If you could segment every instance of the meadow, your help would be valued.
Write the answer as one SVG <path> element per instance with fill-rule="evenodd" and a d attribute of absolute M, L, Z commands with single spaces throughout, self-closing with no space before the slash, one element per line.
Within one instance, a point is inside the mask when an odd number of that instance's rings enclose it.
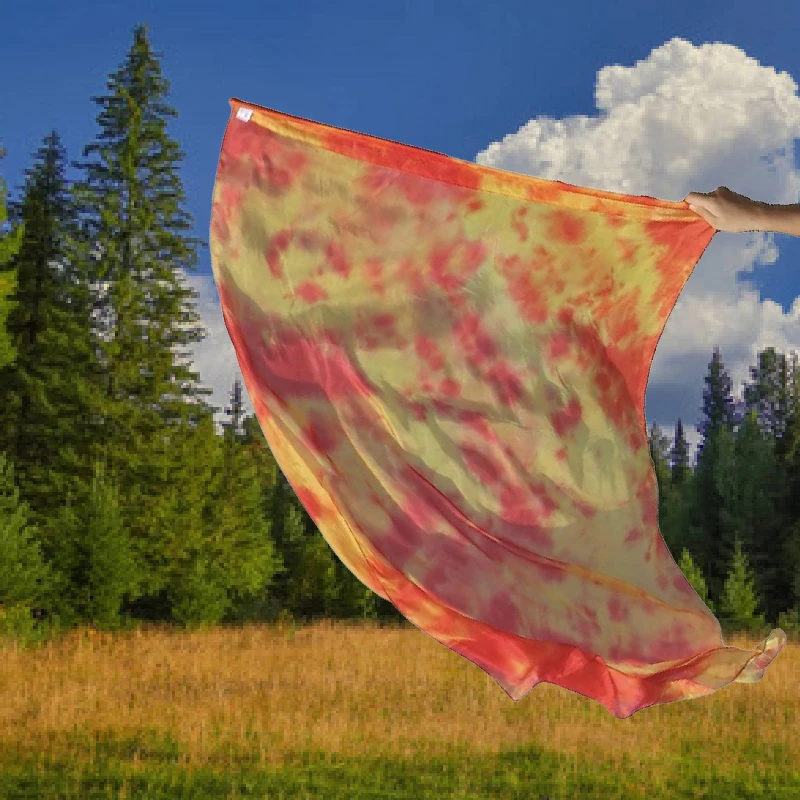
<path fill-rule="evenodd" d="M 189 632 L 153 626 L 110 634 L 83 628 L 29 651 L 9 642 L 0 646 L 0 799 L 155 798 L 352 798 L 477 798 L 541 800 L 568 798 L 707 798 L 800 798 L 800 652 L 793 636 L 757 685 L 733 684 L 703 698 L 645 709 L 627 720 L 617 720 L 596 702 L 544 683 L 516 704 L 482 671 L 415 628 L 322 622 L 307 625 L 256 625 Z M 764 637 L 725 637 L 726 644 L 754 648 Z"/>

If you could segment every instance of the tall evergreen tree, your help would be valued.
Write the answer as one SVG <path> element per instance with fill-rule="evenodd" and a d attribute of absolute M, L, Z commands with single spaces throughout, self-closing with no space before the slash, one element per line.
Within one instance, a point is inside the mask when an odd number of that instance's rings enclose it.
<path fill-rule="evenodd" d="M 707 585 L 702 573 L 695 564 L 688 549 L 684 547 L 678 565 L 692 587 L 701 598 L 712 613 L 716 613 L 714 603 L 709 599 Z"/>
<path fill-rule="evenodd" d="M 681 419 L 679 418 L 677 422 L 673 446 L 670 452 L 671 482 L 673 487 L 680 487 L 685 483 L 690 466 L 689 449 Z"/>
<path fill-rule="evenodd" d="M 6 329 L 6 322 L 9 314 L 16 304 L 10 297 L 17 288 L 17 281 L 16 270 L 7 266 L 19 249 L 24 231 L 22 227 L 17 227 L 8 232 L 3 232 L 2 228 L 7 224 L 6 188 L 5 183 L 0 179 L 0 369 L 12 363 L 16 357 L 16 351 Z M 5 151 L 0 147 L 0 160 L 5 156 Z"/>
<path fill-rule="evenodd" d="M 224 427 L 228 439 L 220 444 L 214 432 L 212 416 L 207 414 L 195 432 L 199 439 L 215 443 L 224 450 L 222 469 L 217 468 L 207 481 L 208 489 L 204 513 L 211 536 L 213 557 L 223 570 L 220 585 L 224 588 L 226 600 L 224 606 L 226 619 L 236 619 L 241 608 L 262 600 L 282 568 L 282 562 L 271 534 L 272 524 L 264 504 L 265 485 L 260 462 L 247 445 L 247 431 L 243 414 L 242 385 L 237 379 L 229 412 L 230 422 Z"/>
<path fill-rule="evenodd" d="M 230 462 L 232 454 L 245 440 L 243 427 L 244 409 L 242 385 L 237 376 L 231 395 L 231 405 L 225 410 L 229 417 L 229 421 L 223 424 L 225 447 L 225 472 L 227 476 L 230 469 Z"/>
<path fill-rule="evenodd" d="M 11 205 L 15 217 L 25 227 L 20 247 L 12 261 L 17 274 L 15 305 L 8 318 L 7 329 L 17 354 L 15 362 L 0 371 L 0 401 L 6 410 L 0 428 L 0 445 L 12 458 L 22 498 L 29 504 L 33 518 L 42 527 L 54 511 L 62 505 L 67 485 L 79 485 L 76 473 L 83 473 L 84 485 L 89 483 L 91 465 L 86 465 L 80 454 L 85 453 L 86 425 L 91 413 L 89 384 L 96 362 L 92 337 L 88 294 L 70 255 L 75 232 L 74 216 L 65 175 L 66 154 L 55 130 L 46 137 L 27 173 L 20 201 Z"/>
<path fill-rule="evenodd" d="M 762 431 L 756 411 L 753 407 L 737 435 L 736 452 L 738 491 L 734 504 L 742 526 L 742 540 L 755 574 L 755 586 L 762 605 L 770 620 L 776 620 L 780 612 L 787 610 L 792 605 L 792 590 L 794 575 L 791 564 L 786 558 L 791 528 L 786 523 L 785 508 L 788 483 L 784 460 L 777 455 L 778 444 L 774 437 Z"/>
<path fill-rule="evenodd" d="M 294 616 L 302 616 L 304 610 L 298 602 L 303 598 L 292 588 L 298 577 L 298 567 L 301 562 L 303 545 L 307 535 L 306 531 L 305 510 L 299 502 L 293 489 L 286 479 L 280 467 L 276 466 L 276 478 L 271 499 L 270 517 L 272 521 L 272 538 L 278 550 L 284 568 L 277 577 L 273 589 L 273 596 L 281 608 Z"/>
<path fill-rule="evenodd" d="M 795 522 L 800 505 L 793 496 L 790 461 L 788 457 L 794 432 L 797 428 L 799 384 L 796 353 L 792 359 L 770 347 L 759 353 L 757 365 L 750 368 L 751 378 L 745 388 L 744 394 L 749 423 L 739 438 L 737 461 L 741 473 L 740 486 L 741 515 L 748 520 L 752 543 L 745 537 L 747 551 L 751 558 L 760 595 L 771 620 L 795 603 L 793 584 L 800 561 L 792 555 Z"/>
<path fill-rule="evenodd" d="M 120 68 L 109 76 L 106 95 L 92 98 L 99 107 L 97 141 L 84 148 L 84 162 L 76 164 L 83 176 L 74 191 L 81 218 L 84 261 L 93 264 L 92 279 L 106 290 L 97 303 L 100 314 L 99 348 L 106 400 L 96 438 L 91 447 L 90 461 L 106 462 L 108 475 L 120 488 L 121 509 L 131 531 L 139 561 L 142 593 L 165 589 L 166 577 L 163 566 L 171 561 L 164 550 L 178 546 L 155 522 L 147 507 L 161 494 L 170 495 L 171 485 L 179 485 L 188 503 L 201 507 L 205 487 L 185 484 L 186 473 L 164 474 L 163 448 L 159 446 L 168 431 L 179 428 L 188 410 L 192 421 L 209 409 L 198 397 L 212 392 L 196 385 L 199 374 L 177 363 L 175 347 L 203 340 L 205 334 L 190 303 L 197 293 L 183 286 L 183 271 L 196 269 L 198 241 L 189 235 L 193 221 L 183 209 L 185 197 L 178 171 L 183 155 L 176 141 L 167 133 L 167 122 L 177 114 L 166 101 L 170 83 L 163 77 L 157 55 L 151 50 L 146 26 L 135 27 L 132 46 Z M 164 519 L 167 532 L 173 527 Z"/>
<path fill-rule="evenodd" d="M 784 547 L 783 562 L 787 573 L 792 576 L 792 589 L 785 605 L 800 610 L 800 365 L 797 354 L 793 352 L 789 371 L 790 407 L 784 450 L 783 463 L 786 478 L 784 513 Z"/>
<path fill-rule="evenodd" d="M 270 540 L 273 544 L 274 567 L 271 584 L 256 596 L 245 600 L 239 599 L 235 607 L 229 613 L 229 618 L 234 619 L 275 622 L 283 606 L 279 587 L 281 582 L 288 573 L 279 544 L 283 522 L 283 507 L 285 495 L 283 491 L 283 475 L 270 449 L 255 415 L 248 415 L 242 419 L 242 444 L 254 466 L 257 483 L 260 488 L 261 506 L 269 528 Z"/>
<path fill-rule="evenodd" d="M 197 292 L 183 286 L 184 272 L 196 269 L 198 240 L 190 235 L 192 220 L 183 209 L 185 198 L 178 170 L 184 154 L 167 132 L 167 122 L 177 114 L 166 101 L 170 86 L 150 45 L 146 26 L 135 27 L 132 46 L 120 68 L 109 77 L 107 94 L 93 99 L 99 107 L 97 141 L 84 149 L 84 163 L 75 164 L 83 173 L 73 192 L 80 217 L 80 253 L 98 293 L 95 310 L 100 312 L 97 340 L 100 382 L 105 396 L 87 461 L 102 463 L 107 481 L 118 488 L 118 508 L 126 527 L 136 568 L 122 612 L 172 618 L 184 624 L 218 621 L 233 606 L 236 595 L 253 595 L 269 583 L 273 562 L 260 488 L 237 446 L 227 456 L 212 423 L 214 409 L 198 398 L 213 392 L 198 385 L 199 374 L 176 360 L 191 354 L 174 348 L 203 340 L 205 335 L 192 302 Z"/>
<path fill-rule="evenodd" d="M 672 446 L 669 452 L 669 500 L 666 507 L 664 522 L 661 526 L 662 534 L 677 564 L 683 552 L 688 547 L 696 548 L 701 538 L 697 534 L 697 527 L 693 521 L 693 475 L 690 463 L 689 449 L 681 418 L 677 422 Z"/>
<path fill-rule="evenodd" d="M 698 452 L 702 452 L 705 443 L 713 438 L 713 434 L 723 427 L 733 430 L 739 422 L 732 393 L 732 383 L 729 375 L 724 366 L 719 348 L 715 346 L 708 373 L 704 379 L 705 387 L 703 394 L 703 417 L 697 429 L 703 438 Z"/>
<path fill-rule="evenodd" d="M 86 534 L 80 542 L 86 546 L 86 575 L 87 601 L 84 616 L 104 627 L 115 628 L 120 622 L 120 611 L 123 599 L 133 586 L 135 566 L 127 533 L 116 499 L 116 489 L 105 477 L 103 464 L 95 464 L 91 496 L 85 528 Z"/>
<path fill-rule="evenodd" d="M 335 562 L 335 555 L 324 538 L 316 529 L 309 530 L 305 509 L 300 510 L 294 502 L 290 507 L 287 527 L 296 526 L 301 529 L 300 543 L 289 589 L 289 604 L 295 614 L 305 619 L 331 617 L 338 597 L 337 574 Z"/>
<path fill-rule="evenodd" d="M 753 584 L 752 574 L 748 559 L 742 550 L 741 543 L 737 537 L 731 564 L 731 568 L 725 582 L 720 602 L 720 607 L 724 621 L 727 627 L 737 630 L 755 630 L 766 623 L 763 614 L 759 613 L 759 600 Z"/>
<path fill-rule="evenodd" d="M 198 240 L 188 235 L 193 219 L 181 208 L 186 199 L 178 172 L 184 154 L 166 131 L 167 120 L 178 115 L 166 101 L 170 83 L 162 76 L 157 54 L 151 50 L 146 26 L 135 27 L 134 42 L 122 66 L 108 78 L 109 95 L 92 98 L 100 107 L 98 141 L 84 148 L 84 157 L 94 156 L 93 160 L 76 164 L 86 175 L 76 188 L 91 248 L 100 253 L 96 278 L 108 283 L 104 333 L 111 335 L 103 350 L 109 374 L 109 395 L 122 403 L 117 412 L 123 419 L 109 419 L 106 426 L 108 443 L 131 439 L 133 427 L 124 419 L 132 412 L 131 399 L 141 409 L 158 409 L 163 419 L 179 420 L 185 399 L 213 393 L 196 385 L 199 374 L 175 363 L 173 347 L 202 341 L 206 332 L 198 325 L 181 330 L 180 323 L 195 323 L 200 319 L 189 303 L 198 293 L 182 286 L 183 272 L 196 270 Z M 198 416 L 209 408 L 200 402 Z M 180 395 L 175 401 L 166 400 L 171 393 Z"/>
<path fill-rule="evenodd" d="M 692 522 L 700 535 L 700 541 L 694 543 L 694 552 L 707 579 L 712 596 L 718 596 L 733 547 L 734 529 L 723 498 L 731 493 L 727 488 L 735 471 L 733 434 L 737 419 L 735 406 L 731 393 L 731 380 L 724 366 L 719 349 L 715 348 L 705 381 L 706 387 L 703 394 L 703 417 L 697 427 L 703 438 L 698 449 L 697 465 L 693 482 Z"/>
<path fill-rule="evenodd" d="M 22 606 L 30 610 L 44 595 L 51 578 L 51 571 L 42 554 L 29 519 L 28 509 L 20 497 L 14 480 L 13 467 L 4 454 L 0 452 L 0 608 Z"/>
<path fill-rule="evenodd" d="M 790 398 L 789 379 L 786 355 L 777 352 L 773 346 L 758 353 L 758 365 L 750 368 L 751 380 L 745 387 L 744 395 L 746 411 L 756 410 L 759 427 L 767 435 L 773 438 L 780 448 L 787 431 L 790 408 Z"/>

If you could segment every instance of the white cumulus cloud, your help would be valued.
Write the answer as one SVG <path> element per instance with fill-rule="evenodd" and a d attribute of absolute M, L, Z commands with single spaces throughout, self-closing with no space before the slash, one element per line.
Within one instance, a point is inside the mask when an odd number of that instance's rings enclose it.
<path fill-rule="evenodd" d="M 697 46 L 675 37 L 632 66 L 609 65 L 597 72 L 595 94 L 597 115 L 555 119 L 539 116 L 476 155 L 476 163 L 511 171 L 616 192 L 681 200 L 691 191 L 709 192 L 723 184 L 746 196 L 772 203 L 797 203 L 800 192 L 800 172 L 794 168 L 794 139 L 800 139 L 800 99 L 797 84 L 788 73 L 761 64 L 733 45 L 716 43 Z M 787 314 L 774 302 L 763 299 L 741 272 L 777 261 L 778 251 L 772 234 L 717 234 L 695 270 L 668 321 L 653 363 L 647 397 L 647 423 L 657 422 L 668 437 L 674 436 L 674 423 L 681 416 L 690 444 L 695 447 L 699 438 L 694 426 L 699 419 L 704 379 L 714 346 L 719 346 L 737 396 L 759 350 L 771 345 L 784 352 L 800 351 L 800 298 Z M 226 330 L 212 276 L 191 276 L 186 279 L 199 294 L 196 305 L 209 336 L 195 346 L 194 364 L 204 383 L 215 391 L 207 400 L 224 409 L 235 377 L 241 374 Z M 251 414 L 253 405 L 245 393 L 246 410 Z M 221 410 L 215 417 L 219 423 L 225 417 Z"/>
<path fill-rule="evenodd" d="M 557 119 L 537 117 L 477 155 L 479 164 L 603 190 L 681 201 L 690 191 L 709 192 L 721 185 L 758 200 L 781 204 L 798 202 L 800 172 L 794 168 L 794 140 L 800 137 L 800 100 L 797 82 L 788 74 L 763 65 L 733 45 L 716 43 L 699 46 L 675 37 L 632 66 L 609 65 L 598 71 L 595 92 L 598 114 Z M 719 346 L 737 397 L 759 350 L 772 345 L 785 353 L 800 349 L 800 300 L 786 313 L 771 300 L 762 300 L 745 273 L 757 265 L 774 264 L 779 254 L 772 233 L 730 234 L 718 233 L 698 264 L 671 315 L 654 357 L 647 394 L 647 423 L 657 422 L 668 437 L 674 437 L 674 424 L 680 416 L 693 450 L 700 438 L 694 427 L 700 416 L 703 383 L 714 346 Z"/>

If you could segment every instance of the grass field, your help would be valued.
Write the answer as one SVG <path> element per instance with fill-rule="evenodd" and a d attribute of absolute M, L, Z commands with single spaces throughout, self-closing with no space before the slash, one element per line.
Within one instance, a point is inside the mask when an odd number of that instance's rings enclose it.
<path fill-rule="evenodd" d="M 302 628 L 258 626 L 187 633 L 153 628 L 110 635 L 84 629 L 30 652 L 8 644 L 0 653 L 0 798 L 81 798 L 326 798 L 406 798 L 557 799 L 564 798 L 719 798 L 800 798 L 800 653 L 791 640 L 756 685 L 733 684 L 704 698 L 645 709 L 627 720 L 617 720 L 596 702 L 545 683 L 515 704 L 485 673 L 418 630 L 323 622 Z M 726 644 L 754 648 L 764 637 L 726 638 Z"/>

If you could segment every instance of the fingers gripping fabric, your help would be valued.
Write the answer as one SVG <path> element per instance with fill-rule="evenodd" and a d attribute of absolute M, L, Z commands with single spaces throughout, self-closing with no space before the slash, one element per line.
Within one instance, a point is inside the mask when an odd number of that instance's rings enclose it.
<path fill-rule="evenodd" d="M 232 100 L 213 196 L 210 251 L 223 314 L 260 426 L 279 465 L 331 548 L 356 577 L 423 631 L 483 669 L 516 701 L 542 681 L 584 694 L 622 719 L 647 706 L 706 695 L 733 681 L 755 682 L 783 646 L 786 636 L 776 629 L 755 652 L 723 646 L 719 624 L 679 570 L 659 534 L 656 484 L 643 409 L 650 364 L 670 312 L 715 230 L 683 204 L 617 194 L 508 173 Z"/>

